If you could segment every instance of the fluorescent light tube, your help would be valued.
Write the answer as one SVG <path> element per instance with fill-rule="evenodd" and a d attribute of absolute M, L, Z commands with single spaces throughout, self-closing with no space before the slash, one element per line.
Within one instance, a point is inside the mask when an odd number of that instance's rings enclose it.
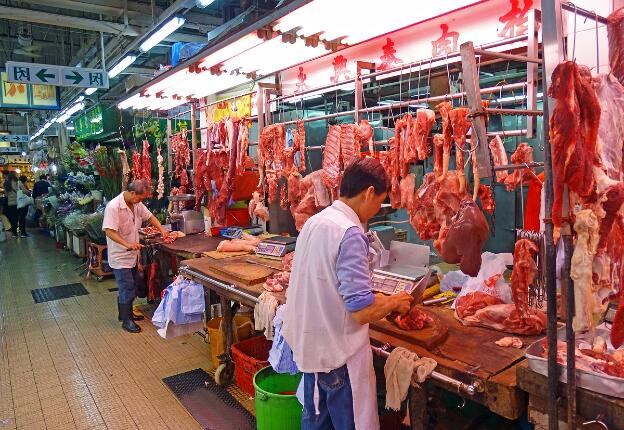
<path fill-rule="evenodd" d="M 185 18 L 181 17 L 173 17 L 163 25 L 143 42 L 140 46 L 141 51 L 148 52 L 152 48 L 174 32 L 185 23 Z"/>
<path fill-rule="evenodd" d="M 202 8 L 204 8 L 208 6 L 214 2 L 216 0 L 196 0 L 196 3 L 197 7 Z"/>
<path fill-rule="evenodd" d="M 123 59 L 108 72 L 109 76 L 109 78 L 112 78 L 116 76 L 124 70 L 135 61 L 137 57 L 134 55 L 126 55 Z"/>
<path fill-rule="evenodd" d="M 85 95 L 89 96 L 96 92 L 99 89 L 97 88 L 92 87 L 85 90 Z"/>

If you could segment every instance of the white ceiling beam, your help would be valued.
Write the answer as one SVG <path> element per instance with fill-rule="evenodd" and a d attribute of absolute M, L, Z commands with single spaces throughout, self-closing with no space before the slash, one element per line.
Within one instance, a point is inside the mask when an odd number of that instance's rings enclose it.
<path fill-rule="evenodd" d="M 45 24 L 62 27 L 77 28 L 90 31 L 101 31 L 118 35 L 137 36 L 142 33 L 141 29 L 134 26 L 127 26 L 117 23 L 63 15 L 38 11 L 5 6 L 0 6 L 0 19 L 5 19 L 26 22 Z"/>

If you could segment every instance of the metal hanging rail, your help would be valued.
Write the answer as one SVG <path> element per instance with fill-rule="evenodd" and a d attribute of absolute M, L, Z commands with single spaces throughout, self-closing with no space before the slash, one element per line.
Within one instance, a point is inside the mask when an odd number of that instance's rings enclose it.
<path fill-rule="evenodd" d="M 566 11 L 571 12 L 589 19 L 595 20 L 599 23 L 606 25 L 607 23 L 607 19 L 597 14 L 596 12 L 587 10 L 577 6 L 571 2 L 561 3 L 561 8 Z"/>
<path fill-rule="evenodd" d="M 441 102 L 464 97 L 465 92 L 460 92 L 452 94 L 416 99 L 412 99 L 407 101 L 394 103 L 391 104 L 360 109 L 358 113 L 364 113 L 381 112 L 420 103 Z M 357 112 L 354 110 L 347 111 L 313 117 L 309 117 L 297 120 L 286 121 L 281 123 L 285 125 L 294 124 L 300 121 L 307 122 L 331 119 L 337 117 L 353 115 Z M 524 82 L 519 83 L 509 84 L 481 89 L 481 94 L 487 94 L 525 88 L 527 84 Z M 518 109 L 518 116 L 524 112 Z"/>
<path fill-rule="evenodd" d="M 541 59 L 537 58 L 518 55 L 503 53 L 475 48 L 474 51 L 475 55 L 491 56 L 508 60 L 525 62 L 540 63 Z"/>

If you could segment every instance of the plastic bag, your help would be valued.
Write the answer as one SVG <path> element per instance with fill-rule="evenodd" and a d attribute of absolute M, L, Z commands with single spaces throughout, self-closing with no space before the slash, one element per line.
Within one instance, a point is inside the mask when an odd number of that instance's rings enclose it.
<path fill-rule="evenodd" d="M 177 326 L 184 325 L 196 325 L 202 322 L 205 308 L 205 304 L 203 290 L 202 286 L 194 282 L 181 278 L 179 278 L 165 289 L 162 299 L 152 318 L 152 323 L 158 328 L 157 332 L 162 337 L 167 338 L 185 334 L 189 330 L 177 330 L 177 334 L 171 335 L 173 328 L 169 326 L 172 324 Z"/>
<path fill-rule="evenodd" d="M 470 293 L 478 291 L 484 292 L 500 299 L 505 303 L 512 303 L 512 294 L 511 287 L 504 281 L 503 274 L 509 265 L 513 265 L 513 254 L 507 253 L 496 254 L 489 252 L 482 253 L 482 264 L 479 272 L 476 277 L 470 277 L 465 283 L 457 297 L 457 299 Z M 455 308 L 456 300 L 451 308 Z"/>
<path fill-rule="evenodd" d="M 470 279 L 470 276 L 465 274 L 459 270 L 446 273 L 443 277 L 440 286 L 440 292 L 457 292 L 461 290 L 466 282 Z"/>

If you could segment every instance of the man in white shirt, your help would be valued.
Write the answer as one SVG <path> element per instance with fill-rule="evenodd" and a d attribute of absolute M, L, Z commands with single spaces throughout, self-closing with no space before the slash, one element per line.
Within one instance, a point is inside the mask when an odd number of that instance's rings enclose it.
<path fill-rule="evenodd" d="M 137 265 L 139 254 L 142 246 L 139 242 L 139 230 L 145 221 L 159 229 L 164 238 L 168 233 L 157 219 L 146 207 L 141 201 L 152 197 L 151 185 L 144 180 L 136 180 L 129 184 L 128 189 L 111 200 L 106 206 L 102 229 L 106 232 L 107 240 L 108 262 L 113 271 L 118 287 L 119 297 L 118 302 L 119 318 L 122 322 L 122 328 L 132 333 L 137 333 L 142 330 L 134 321 L 143 319 L 143 316 L 133 314 L 133 301 L 135 297 L 135 284 L 138 276 Z"/>

